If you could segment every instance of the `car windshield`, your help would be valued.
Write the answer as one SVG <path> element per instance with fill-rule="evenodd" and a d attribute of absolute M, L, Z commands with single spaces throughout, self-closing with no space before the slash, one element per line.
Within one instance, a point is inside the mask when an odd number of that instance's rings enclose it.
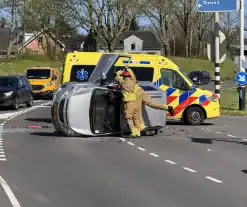
<path fill-rule="evenodd" d="M 15 88 L 17 84 L 17 79 L 16 78 L 4 77 L 0 77 L 0 87 L 8 87 Z"/>
<path fill-rule="evenodd" d="M 47 69 L 28 69 L 26 75 L 28 79 L 46 79 L 50 78 L 51 70 Z"/>
<path fill-rule="evenodd" d="M 195 88 L 196 86 L 187 75 L 180 67 L 179 70 L 187 79 L 188 79 L 192 86 L 193 85 Z"/>

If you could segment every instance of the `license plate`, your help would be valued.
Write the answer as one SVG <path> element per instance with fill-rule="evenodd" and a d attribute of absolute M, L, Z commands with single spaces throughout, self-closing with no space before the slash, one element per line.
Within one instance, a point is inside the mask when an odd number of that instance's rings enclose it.
<path fill-rule="evenodd" d="M 57 103 L 54 103 L 53 106 L 53 119 L 56 120 L 57 118 Z"/>

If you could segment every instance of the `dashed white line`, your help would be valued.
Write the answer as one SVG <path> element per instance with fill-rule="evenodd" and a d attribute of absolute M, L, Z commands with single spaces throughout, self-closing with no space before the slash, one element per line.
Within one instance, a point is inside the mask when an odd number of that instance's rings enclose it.
<path fill-rule="evenodd" d="M 155 157 L 159 157 L 160 156 L 154 153 L 149 153 L 150 155 Z"/>
<path fill-rule="evenodd" d="M 204 128 L 200 128 L 203 130 L 204 130 Z"/>
<path fill-rule="evenodd" d="M 119 139 L 123 142 L 127 141 L 125 140 L 127 139 L 121 138 Z"/>
<path fill-rule="evenodd" d="M 6 156 L 3 154 L 4 155 L 0 154 L 1 159 L 2 158 Z"/>
<path fill-rule="evenodd" d="M 227 136 L 231 137 L 236 138 L 236 136 L 230 135 Z"/>
<path fill-rule="evenodd" d="M 138 147 L 138 149 L 142 151 L 146 151 L 147 150 L 141 147 Z"/>
<path fill-rule="evenodd" d="M 223 183 L 223 182 L 215 178 L 208 176 L 206 178 L 217 183 Z"/>
<path fill-rule="evenodd" d="M 164 161 L 170 164 L 176 164 L 176 163 L 170 160 L 166 160 Z"/>
<path fill-rule="evenodd" d="M 204 129 L 207 131 L 212 131 L 209 129 Z"/>
<path fill-rule="evenodd" d="M 135 144 L 131 142 L 127 142 L 128 144 L 134 146 Z"/>
<path fill-rule="evenodd" d="M 191 172 L 198 172 L 192 169 L 187 167 L 183 167 L 183 169 L 188 171 Z"/>
<path fill-rule="evenodd" d="M 243 139 L 241 140 L 247 141 L 247 139 Z"/>
<path fill-rule="evenodd" d="M 0 151 L 0 154 L 4 154 L 4 151 Z"/>
<path fill-rule="evenodd" d="M 221 132 L 215 132 L 218 134 L 224 134 Z"/>
<path fill-rule="evenodd" d="M 9 186 L 4 179 L 0 176 L 0 183 L 2 186 L 10 201 L 13 207 L 21 207 L 21 206 L 17 199 L 12 191 Z"/>
<path fill-rule="evenodd" d="M 6 161 L 6 158 L 0 158 L 0 161 Z"/>

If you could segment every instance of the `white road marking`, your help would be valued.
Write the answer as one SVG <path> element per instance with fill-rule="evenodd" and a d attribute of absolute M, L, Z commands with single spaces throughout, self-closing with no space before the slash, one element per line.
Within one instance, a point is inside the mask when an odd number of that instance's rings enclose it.
<path fill-rule="evenodd" d="M 154 153 L 149 153 L 150 155 L 155 157 L 159 157 L 160 156 Z"/>
<path fill-rule="evenodd" d="M 224 134 L 221 132 L 215 132 L 218 134 Z"/>
<path fill-rule="evenodd" d="M 119 139 L 123 142 L 127 141 L 125 140 L 127 139 L 121 138 Z"/>
<path fill-rule="evenodd" d="M 6 158 L 0 158 L 0 161 L 6 161 Z"/>
<path fill-rule="evenodd" d="M 200 128 L 203 130 L 204 130 L 204 128 Z"/>
<path fill-rule="evenodd" d="M 243 139 L 241 140 L 247 141 L 247 139 Z"/>
<path fill-rule="evenodd" d="M 207 131 L 212 131 L 209 129 L 204 129 Z"/>
<path fill-rule="evenodd" d="M 192 169 L 187 167 L 183 167 L 183 169 L 188 171 L 191 172 L 198 172 Z"/>
<path fill-rule="evenodd" d="M 3 151 L 3 149 L 0 149 L 0 151 Z"/>
<path fill-rule="evenodd" d="M 176 164 L 176 163 L 170 160 L 166 160 L 164 161 L 170 164 Z"/>
<path fill-rule="evenodd" d="M 5 157 L 4 153 L 3 155 L 0 155 L 1 159 L 3 157 Z"/>
<path fill-rule="evenodd" d="M 138 149 L 142 151 L 146 151 L 147 150 L 141 147 L 138 147 Z"/>
<path fill-rule="evenodd" d="M 128 144 L 134 146 L 135 144 L 131 142 L 127 142 Z"/>
<path fill-rule="evenodd" d="M 0 154 L 4 154 L 4 151 L 0 151 Z"/>
<path fill-rule="evenodd" d="M 206 178 L 217 183 L 223 183 L 223 182 L 215 178 L 208 176 Z"/>
<path fill-rule="evenodd" d="M 230 135 L 227 136 L 231 137 L 236 138 L 236 136 Z"/>
<path fill-rule="evenodd" d="M 2 186 L 10 201 L 12 205 L 12 207 L 21 207 L 21 206 L 17 199 L 12 191 L 9 186 L 4 179 L 0 176 L 0 183 Z"/>

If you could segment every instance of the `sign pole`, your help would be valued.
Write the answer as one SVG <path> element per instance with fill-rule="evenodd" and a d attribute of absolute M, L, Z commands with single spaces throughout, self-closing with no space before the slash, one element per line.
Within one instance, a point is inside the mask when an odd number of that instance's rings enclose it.
<path fill-rule="evenodd" d="M 219 31 L 220 33 L 219 24 L 220 19 L 219 15 L 219 12 L 215 12 L 215 93 L 220 99 L 220 48 L 220 44 Z"/>
<path fill-rule="evenodd" d="M 244 0 L 241 0 L 240 3 L 240 59 L 239 57 L 240 65 L 240 72 L 245 72 L 245 64 L 244 47 L 244 15 L 245 17 L 244 10 Z M 245 110 L 245 84 L 241 85 L 239 85 L 239 110 Z"/>

